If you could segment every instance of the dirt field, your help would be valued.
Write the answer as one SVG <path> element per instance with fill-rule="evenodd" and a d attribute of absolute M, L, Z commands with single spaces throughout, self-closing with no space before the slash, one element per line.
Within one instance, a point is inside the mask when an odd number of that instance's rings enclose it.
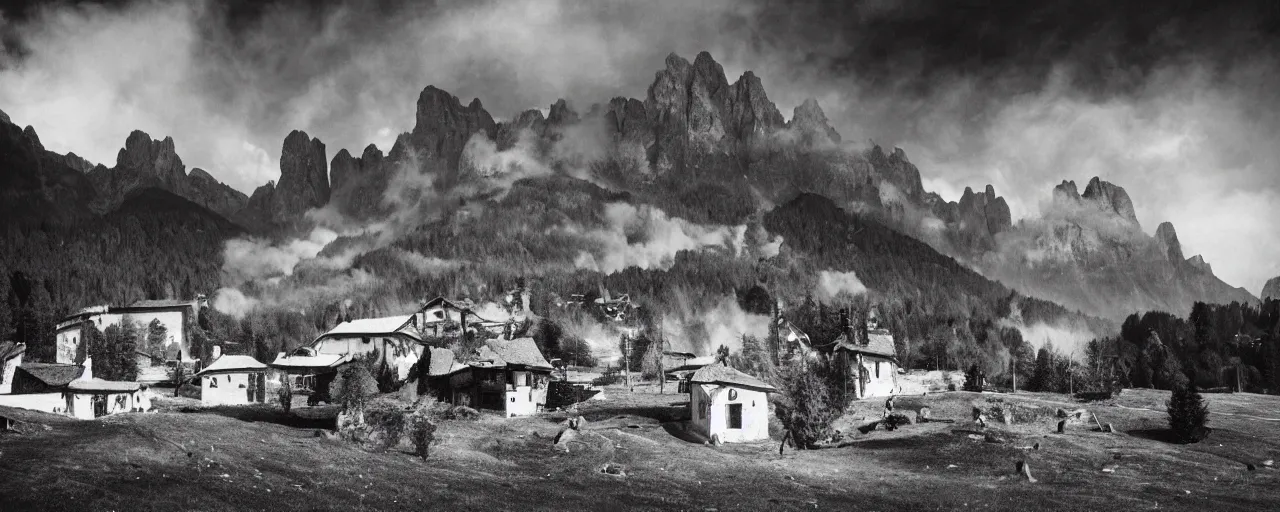
<path fill-rule="evenodd" d="M 272 406 L 202 409 L 191 399 L 157 398 L 161 412 L 80 421 L 3 408 L 0 414 L 19 420 L 19 432 L 0 433 L 0 510 L 384 510 L 438 508 L 465 510 L 812 510 L 816 509 L 863 510 L 1259 510 L 1280 508 L 1280 473 L 1261 464 L 1266 459 L 1280 459 L 1280 397 L 1249 395 L 1209 395 L 1213 434 L 1203 443 L 1183 447 L 1163 441 L 1165 391 L 1127 390 L 1114 400 L 1081 405 L 1060 395 L 947 393 L 897 399 L 899 411 L 930 406 L 933 417 L 957 420 L 909 425 L 892 432 L 854 433 L 835 447 L 778 456 L 778 442 L 711 447 L 687 441 L 679 422 L 687 417 L 686 396 L 639 386 L 634 393 L 610 386 L 600 399 L 581 404 L 579 412 L 590 421 L 581 443 L 571 443 L 567 454 L 552 443 L 568 412 L 505 420 L 488 414 L 477 421 L 445 421 L 428 463 L 408 454 L 408 445 L 387 453 L 373 453 L 316 435 L 316 429 L 332 428 L 335 407 L 297 407 L 288 417 Z M 1101 434 L 1090 425 L 1072 425 L 1060 436 L 1052 419 L 1033 424 L 990 425 L 1010 441 L 997 444 L 970 437 L 972 403 L 996 399 L 1046 408 L 1086 408 L 1118 431 Z M 848 417 L 879 416 L 882 400 L 859 404 Z M 1035 484 L 1014 472 L 1016 461 L 1028 462 Z M 609 462 L 621 466 L 626 476 L 608 475 L 600 469 Z"/>

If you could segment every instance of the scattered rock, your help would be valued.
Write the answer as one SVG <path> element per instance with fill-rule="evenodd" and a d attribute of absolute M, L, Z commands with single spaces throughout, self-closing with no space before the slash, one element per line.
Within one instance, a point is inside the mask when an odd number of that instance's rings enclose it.
<path fill-rule="evenodd" d="M 1274 463 L 1275 462 L 1271 459 L 1267 459 L 1269 460 L 1263 460 L 1261 464 L 1266 467 L 1272 467 Z"/>
<path fill-rule="evenodd" d="M 1037 481 L 1031 474 L 1029 469 L 1029 465 L 1024 461 L 1018 461 L 1016 464 L 1017 473 L 1018 472 L 1025 476 L 1030 483 L 1036 483 Z"/>
<path fill-rule="evenodd" d="M 926 406 L 925 407 L 921 407 L 917 414 L 919 422 L 922 423 L 928 422 L 931 418 L 931 409 Z"/>
<path fill-rule="evenodd" d="M 480 413 L 474 409 L 464 405 L 460 405 L 450 408 L 449 415 L 452 419 L 465 420 L 475 420 L 480 417 Z"/>
<path fill-rule="evenodd" d="M 1246 467 L 1248 471 L 1255 471 L 1257 468 L 1254 464 L 1250 463 L 1246 463 Z"/>
<path fill-rule="evenodd" d="M 1102 468 L 1101 471 L 1105 473 L 1114 473 L 1116 468 L 1114 465 L 1107 465 Z"/>
<path fill-rule="evenodd" d="M 1067 420 L 1063 419 L 1065 420 L 1060 420 L 1057 425 L 1057 433 L 1062 434 L 1065 432 L 1065 425 Z"/>
<path fill-rule="evenodd" d="M 624 470 L 622 466 L 615 463 L 607 463 L 602 467 L 601 472 L 609 475 L 621 477 L 625 477 L 626 475 Z"/>
<path fill-rule="evenodd" d="M 983 436 L 984 441 L 990 443 L 1002 444 L 1008 442 L 1008 439 L 1000 435 L 995 432 L 986 432 Z"/>
<path fill-rule="evenodd" d="M 1036 442 L 1038 443 L 1034 443 L 1033 448 L 1035 450 L 1039 450 L 1040 448 L 1040 443 Z"/>

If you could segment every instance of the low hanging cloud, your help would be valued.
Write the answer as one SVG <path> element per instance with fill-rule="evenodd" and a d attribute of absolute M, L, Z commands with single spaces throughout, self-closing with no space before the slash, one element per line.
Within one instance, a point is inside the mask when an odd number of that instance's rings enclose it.
<path fill-rule="evenodd" d="M 823 270 L 819 273 L 817 290 L 819 298 L 829 300 L 840 298 L 850 298 L 867 293 L 867 288 L 856 275 L 853 271 L 844 272 Z"/>
<path fill-rule="evenodd" d="M 259 299 L 247 295 L 235 288 L 221 288 L 215 292 L 212 305 L 215 310 L 238 319 L 242 318 L 251 311 L 255 309 L 260 303 Z"/>
<path fill-rule="evenodd" d="M 338 238 L 338 233 L 324 228 L 316 228 L 305 238 L 294 239 L 279 243 L 275 243 L 269 240 L 255 237 L 236 238 L 227 241 L 224 245 L 222 270 L 225 284 L 236 285 L 248 281 L 290 275 L 299 262 L 316 257 L 324 247 Z"/>
<path fill-rule="evenodd" d="M 662 210 L 648 205 L 633 205 L 626 203 L 609 203 L 604 206 L 608 228 L 590 230 L 582 234 L 588 241 L 596 246 L 594 250 L 581 252 L 575 262 L 575 266 L 608 274 L 630 267 L 667 269 L 672 265 L 677 253 L 687 250 L 720 249 L 736 255 L 742 249 L 741 242 L 745 227 L 740 230 L 723 226 L 706 226 L 667 216 Z"/>
<path fill-rule="evenodd" d="M 677 291 L 670 297 L 668 310 L 662 319 L 661 325 L 663 337 L 670 345 L 668 349 L 673 351 L 693 353 L 698 356 L 712 355 L 721 346 L 725 346 L 732 352 L 739 352 L 742 348 L 742 339 L 744 335 L 762 339 L 768 335 L 770 320 L 768 316 L 748 313 L 741 309 L 736 299 L 731 296 L 714 297 L 700 301 L 692 298 L 688 292 Z"/>

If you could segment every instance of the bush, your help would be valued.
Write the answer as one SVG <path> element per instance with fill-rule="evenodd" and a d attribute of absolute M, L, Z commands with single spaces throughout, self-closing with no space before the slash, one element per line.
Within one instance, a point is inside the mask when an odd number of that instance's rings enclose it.
<path fill-rule="evenodd" d="M 842 415 L 847 405 L 839 387 L 839 368 L 828 360 L 824 358 L 811 364 L 797 364 L 786 367 L 781 373 L 780 399 L 775 410 L 775 414 L 789 433 L 798 449 L 810 449 L 815 447 L 818 441 L 829 436 L 833 422 Z"/>
<path fill-rule="evenodd" d="M 281 381 L 282 384 L 278 391 L 278 400 L 283 410 L 286 414 L 290 413 L 293 395 L 290 382 L 289 375 L 284 374 Z"/>
<path fill-rule="evenodd" d="M 350 364 L 341 369 L 330 385 L 329 395 L 335 403 L 341 404 L 347 410 L 358 409 L 359 405 L 368 397 L 374 395 L 378 392 L 378 384 L 364 364 Z"/>
<path fill-rule="evenodd" d="M 379 452 L 384 451 L 397 445 L 406 429 L 408 415 L 403 404 L 394 400 L 382 398 L 366 401 L 362 408 L 364 424 L 367 435 L 365 439 L 366 448 Z"/>
<path fill-rule="evenodd" d="M 1171 397 L 1167 404 L 1169 423 L 1175 441 L 1181 443 L 1195 443 L 1207 437 L 1209 430 L 1206 426 L 1208 422 L 1208 411 L 1193 381 L 1189 381 L 1184 387 L 1174 389 Z"/>
<path fill-rule="evenodd" d="M 411 413 L 405 415 L 404 423 L 411 441 L 414 445 L 416 454 L 421 457 L 424 461 L 428 458 L 430 445 L 436 440 L 434 434 L 437 428 L 438 404 L 435 400 L 421 400 Z"/>
<path fill-rule="evenodd" d="M 983 392 L 983 383 L 984 377 L 983 373 L 979 368 L 977 364 L 973 364 L 966 372 L 965 377 L 965 381 L 963 385 L 963 390 L 970 392 Z"/>

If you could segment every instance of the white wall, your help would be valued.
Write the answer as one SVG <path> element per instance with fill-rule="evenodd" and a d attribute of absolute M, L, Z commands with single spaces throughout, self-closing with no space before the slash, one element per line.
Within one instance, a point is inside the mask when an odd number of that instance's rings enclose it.
<path fill-rule="evenodd" d="M 0 371 L 0 394 L 7 394 L 12 392 L 12 383 L 17 366 L 21 365 L 25 354 L 21 354 L 7 361 L 0 362 L 4 366 Z"/>
<path fill-rule="evenodd" d="M 862 365 L 868 376 L 868 381 L 862 394 L 862 398 L 885 397 L 900 393 L 897 381 L 897 366 L 891 360 L 869 356 L 863 356 Z M 877 378 L 877 363 L 879 367 L 879 375 Z"/>
<path fill-rule="evenodd" d="M 105 395 L 107 409 L 106 414 L 110 415 L 128 412 L 132 412 L 145 402 L 145 409 L 149 409 L 149 400 L 141 400 L 142 391 L 124 392 L 76 392 L 68 391 L 63 394 L 70 399 L 66 401 L 70 416 L 80 419 L 95 419 L 92 399 L 93 395 Z"/>
<path fill-rule="evenodd" d="M 721 442 L 747 442 L 769 439 L 768 428 L 769 412 L 767 396 L 765 392 L 730 386 L 710 384 L 695 384 L 691 394 L 692 422 L 695 429 L 709 438 L 713 435 L 719 435 Z M 742 429 L 728 429 L 729 417 L 729 404 L 738 404 L 742 406 Z M 731 389 L 734 393 L 734 398 L 730 399 Z"/>
<path fill-rule="evenodd" d="M 48 393 L 20 394 L 15 395 L 11 394 L 0 395 L 0 406 L 4 406 L 50 413 L 61 413 L 67 408 L 66 400 L 61 392 Z"/>
<path fill-rule="evenodd" d="M 147 329 L 152 321 L 158 319 L 166 328 L 169 339 L 167 343 L 177 343 L 180 348 L 182 360 L 187 361 L 191 360 L 185 337 L 182 311 L 156 311 L 124 314 L 118 313 L 105 313 L 90 315 L 88 318 L 101 332 L 111 325 L 119 325 L 122 319 L 127 317 L 131 321 L 136 323 L 140 330 L 140 335 L 145 338 Z M 57 350 L 55 358 L 56 363 L 73 363 L 78 346 L 84 341 L 80 339 L 81 333 L 80 324 L 76 323 L 57 332 L 56 336 Z"/>
<path fill-rule="evenodd" d="M 506 391 L 505 396 L 505 411 L 507 417 L 518 416 L 528 416 L 536 414 L 537 410 L 537 403 L 533 396 L 533 390 L 531 386 L 516 386 L 513 391 Z"/>
<path fill-rule="evenodd" d="M 347 354 L 356 355 L 369 353 L 376 349 L 380 352 L 380 358 L 396 371 L 399 380 L 406 380 L 412 367 L 416 363 L 423 352 L 422 345 L 413 340 L 399 335 L 390 337 L 370 336 L 366 338 L 356 335 L 343 335 L 320 340 L 314 347 L 320 354 Z M 365 339 L 370 340 L 366 344 Z"/>
<path fill-rule="evenodd" d="M 202 392 L 202 403 L 206 405 L 239 405 L 251 403 L 248 397 L 248 392 L 250 373 L 222 373 L 220 374 L 206 375 L 201 378 Z"/>

